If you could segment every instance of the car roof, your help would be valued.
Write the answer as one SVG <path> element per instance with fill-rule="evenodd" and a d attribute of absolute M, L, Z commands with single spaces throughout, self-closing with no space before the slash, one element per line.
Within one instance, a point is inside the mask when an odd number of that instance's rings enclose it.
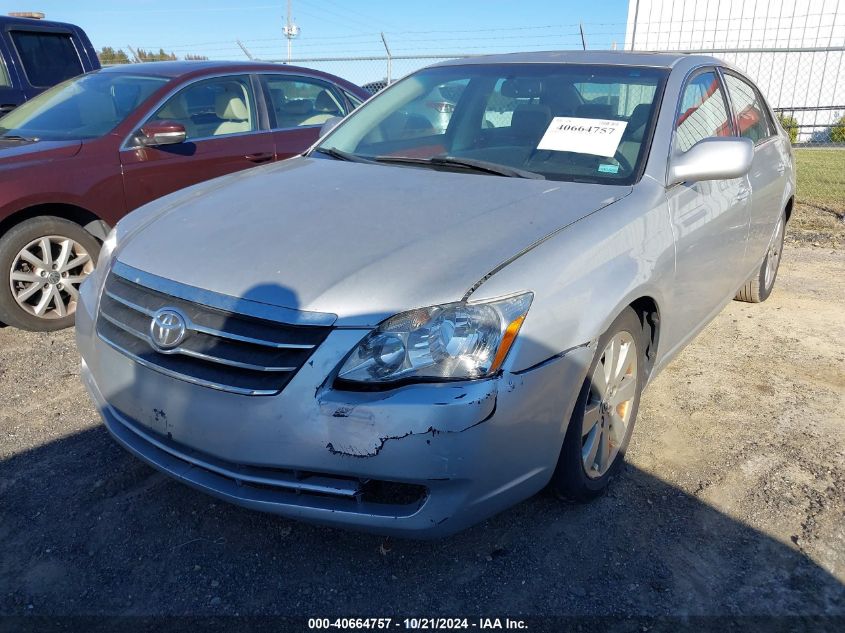
<path fill-rule="evenodd" d="M 600 51 L 555 51 L 527 52 L 476 56 L 446 61 L 435 65 L 442 66 L 480 64 L 494 64 L 537 63 L 568 63 L 657 67 L 662 68 L 671 68 L 683 61 L 690 61 L 708 64 L 725 65 L 722 61 L 710 56 L 679 53 L 636 52 L 622 51 Z"/>
<path fill-rule="evenodd" d="M 68 30 L 79 29 L 76 25 L 68 23 L 49 20 L 26 17 L 0 15 L 0 26 L 15 26 L 28 27 L 35 26 L 64 28 Z"/>
<path fill-rule="evenodd" d="M 326 74 L 310 69 L 284 64 L 265 62 L 213 61 L 203 61 L 185 60 L 183 61 L 167 61 L 123 64 L 105 67 L 97 72 L 116 73 L 124 73 L 136 75 L 146 75 L 173 78 L 191 74 L 197 75 L 219 71 L 240 72 L 253 72 L 266 70 L 284 73 L 304 73 L 321 76 Z"/>

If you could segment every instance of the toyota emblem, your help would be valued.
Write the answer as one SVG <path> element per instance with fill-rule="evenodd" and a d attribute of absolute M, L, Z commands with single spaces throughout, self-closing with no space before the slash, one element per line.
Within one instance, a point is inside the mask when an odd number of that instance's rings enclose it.
<path fill-rule="evenodd" d="M 185 317 L 175 310 L 169 308 L 165 308 L 157 311 L 153 316 L 150 325 L 150 336 L 153 346 L 160 350 L 170 350 L 176 347 L 185 340 L 187 333 L 187 325 Z"/>

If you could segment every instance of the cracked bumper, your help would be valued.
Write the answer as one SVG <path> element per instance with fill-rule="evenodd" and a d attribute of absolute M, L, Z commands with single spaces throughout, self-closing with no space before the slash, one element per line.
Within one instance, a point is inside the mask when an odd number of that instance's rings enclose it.
<path fill-rule="evenodd" d="M 91 314 L 82 306 L 77 313 L 77 339 L 83 359 L 82 377 L 110 432 L 119 443 L 152 466 L 200 490 L 245 507 L 324 524 L 415 538 L 431 538 L 455 532 L 498 512 L 537 492 L 548 482 L 554 470 L 570 413 L 590 360 L 590 350 L 579 348 L 549 364 L 518 375 L 506 373 L 497 379 L 462 383 L 411 385 L 380 394 L 340 392 L 322 387 L 326 377 L 361 337 L 362 331 L 335 330 L 278 396 L 252 397 L 220 392 L 180 381 L 136 364 L 97 339 Z M 425 489 L 425 494 L 412 504 L 364 503 L 355 488 L 363 481 L 391 482 Z"/>

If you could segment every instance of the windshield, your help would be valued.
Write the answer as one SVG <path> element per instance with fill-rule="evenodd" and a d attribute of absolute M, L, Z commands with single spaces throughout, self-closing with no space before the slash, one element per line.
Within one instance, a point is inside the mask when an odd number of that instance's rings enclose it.
<path fill-rule="evenodd" d="M 361 159 L 453 169 L 460 165 L 506 168 L 484 172 L 608 184 L 632 184 L 640 175 L 668 70 L 616 65 L 544 64 L 461 65 L 429 68 L 418 72 L 373 97 L 323 140 L 314 151 L 347 160 Z"/>
<path fill-rule="evenodd" d="M 52 88 L 18 107 L 0 120 L 0 136 L 10 136 L 42 140 L 88 139 L 100 137 L 112 130 L 155 91 L 168 82 L 166 78 L 146 76 L 136 76 L 114 73 L 93 73 L 69 80 Z"/>

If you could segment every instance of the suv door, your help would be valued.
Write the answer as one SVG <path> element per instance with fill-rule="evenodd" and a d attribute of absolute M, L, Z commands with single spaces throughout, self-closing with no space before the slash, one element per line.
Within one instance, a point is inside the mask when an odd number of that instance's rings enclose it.
<path fill-rule="evenodd" d="M 667 340 L 682 342 L 690 337 L 733 296 L 747 276 L 744 264 L 749 221 L 750 188 L 747 177 L 732 179 L 679 183 L 669 188 L 666 194 L 676 245 L 676 271 L 673 298 L 678 319 L 665 325 L 675 331 L 667 333 Z M 675 118 L 672 153 L 683 153 L 704 138 L 733 135 L 733 124 L 727 99 L 716 68 L 705 68 L 692 75 L 682 90 Z"/>
<path fill-rule="evenodd" d="M 252 77 L 248 75 L 230 75 L 196 81 L 184 87 L 170 97 L 144 121 L 172 121 L 182 124 L 188 133 L 184 143 L 155 147 L 144 147 L 138 144 L 135 135 L 128 140 L 119 155 L 124 169 L 124 184 L 128 208 L 133 209 L 149 201 L 193 184 L 271 161 L 274 156 L 274 142 L 257 99 Z"/>
<path fill-rule="evenodd" d="M 333 117 L 346 115 L 349 108 L 341 93 L 330 83 L 314 78 L 294 75 L 274 74 L 261 75 L 267 98 L 270 122 L 273 129 L 277 160 L 281 160 L 300 154 L 307 149 L 318 139 L 320 130 L 324 122 Z"/>
<path fill-rule="evenodd" d="M 773 234 L 777 222 L 783 210 L 783 195 L 786 184 L 785 170 L 788 158 L 783 155 L 783 148 L 779 142 L 777 128 L 758 90 L 747 80 L 726 69 L 724 76 L 736 122 L 737 135 L 751 139 L 755 144 L 753 163 L 749 175 L 752 192 L 750 234 L 745 268 L 750 273 L 759 267 Z"/>
<path fill-rule="evenodd" d="M 8 58 L 8 54 L 1 36 L 0 36 L 0 116 L 4 115 L 26 100 L 26 96 L 17 81 L 14 67 L 7 62 Z"/>

